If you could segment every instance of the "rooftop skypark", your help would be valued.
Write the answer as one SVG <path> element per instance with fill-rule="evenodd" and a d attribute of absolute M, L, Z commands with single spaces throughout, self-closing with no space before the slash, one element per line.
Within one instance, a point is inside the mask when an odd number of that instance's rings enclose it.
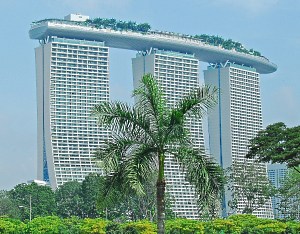
<path fill-rule="evenodd" d="M 105 41 L 106 46 L 110 47 L 127 49 L 139 51 L 145 51 L 151 48 L 156 48 L 162 50 L 177 51 L 175 52 L 194 54 L 196 58 L 202 61 L 214 64 L 229 62 L 256 68 L 257 72 L 264 74 L 273 72 L 277 70 L 277 66 L 271 62 L 259 52 L 253 49 L 247 49 L 239 42 L 228 39 L 224 39 L 219 36 L 213 36 L 205 34 L 194 35 L 190 35 L 164 31 L 153 30 L 148 23 L 143 23 L 139 24 L 132 21 L 122 21 L 114 19 L 97 18 L 93 19 L 85 19 L 81 21 L 68 20 L 64 19 L 45 19 L 33 22 L 30 31 L 30 38 L 42 40 L 48 37 L 63 37 L 75 39 L 97 41 Z"/>
<path fill-rule="evenodd" d="M 94 19 L 89 19 L 83 22 L 78 21 L 76 22 L 67 20 L 57 19 L 46 19 L 38 21 L 33 22 L 33 24 L 38 24 L 42 22 L 51 21 L 55 21 L 70 22 L 74 24 L 79 25 L 103 29 L 107 28 L 119 31 L 130 31 L 144 33 L 150 33 L 152 32 L 166 34 L 170 34 L 188 38 L 192 38 L 200 41 L 206 44 L 214 46 L 221 47 L 228 50 L 235 50 L 242 53 L 263 57 L 260 52 L 256 51 L 253 49 L 247 49 L 239 42 L 234 41 L 231 39 L 224 39 L 219 36 L 203 34 L 197 35 L 190 35 L 164 31 L 151 30 L 151 26 L 147 23 L 143 23 L 139 24 L 135 22 L 131 21 L 125 21 L 117 20 L 113 18 L 109 19 L 105 18 L 96 18 Z"/>

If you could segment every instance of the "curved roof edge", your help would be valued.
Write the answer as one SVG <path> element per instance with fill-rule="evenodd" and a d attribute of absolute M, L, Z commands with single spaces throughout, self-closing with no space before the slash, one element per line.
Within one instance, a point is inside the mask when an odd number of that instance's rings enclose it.
<path fill-rule="evenodd" d="M 69 38 L 85 40 L 100 41 L 104 41 L 106 46 L 116 48 L 126 49 L 140 51 L 145 51 L 154 48 L 179 52 L 184 53 L 194 54 L 196 58 L 202 61 L 210 63 L 224 63 L 228 61 L 255 68 L 258 73 L 265 74 L 275 72 L 277 69 L 277 65 L 271 62 L 266 58 L 243 53 L 232 50 L 224 49 L 220 47 L 208 45 L 196 39 L 181 36 L 174 34 L 172 34 L 153 32 L 144 33 L 128 31 L 120 31 L 109 29 L 98 29 L 91 27 L 79 25 L 72 23 L 69 24 L 65 22 L 56 21 L 50 20 L 52 21 L 45 21 L 32 25 L 29 34 L 31 39 L 35 39 L 42 40 L 50 36 L 53 36 Z"/>

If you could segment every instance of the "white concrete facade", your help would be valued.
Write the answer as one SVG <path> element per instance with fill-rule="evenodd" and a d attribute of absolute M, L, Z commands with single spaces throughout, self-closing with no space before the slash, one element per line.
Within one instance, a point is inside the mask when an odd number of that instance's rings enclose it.
<path fill-rule="evenodd" d="M 146 54 L 137 54 L 137 57 L 133 59 L 133 70 L 134 84 L 135 88 L 138 87 L 140 79 L 145 74 L 150 73 L 154 75 L 163 91 L 168 105 L 172 108 L 178 100 L 180 100 L 192 90 L 199 86 L 199 61 L 192 55 L 167 51 L 153 50 Z M 167 191 L 174 200 L 172 205 L 177 217 L 183 217 L 193 219 L 199 218 L 195 192 L 192 186 L 185 180 L 185 176 L 175 159 L 171 156 L 167 154 L 165 165 L 165 171 L 167 187 Z M 198 119 L 190 119 L 188 125 L 195 147 L 204 149 L 204 141 L 202 129 L 202 122 Z"/>
<path fill-rule="evenodd" d="M 233 165 L 243 164 L 247 162 L 245 156 L 248 151 L 249 140 L 253 138 L 262 127 L 262 117 L 259 79 L 259 75 L 254 68 L 252 68 L 231 63 L 225 64 L 217 64 L 210 66 L 204 72 L 205 84 L 214 86 L 219 88 L 219 103 L 208 115 L 208 123 L 210 152 L 216 159 L 223 168 L 227 168 Z M 234 213 L 241 213 L 245 206 L 242 198 L 239 202 L 237 210 L 231 210 L 228 206 L 228 202 L 231 198 L 230 193 L 227 190 L 223 206 L 223 216 Z M 267 202 L 265 206 L 253 212 L 253 214 L 259 217 L 269 218 L 273 218 L 272 211 L 271 202 Z M 266 168 L 264 164 L 257 164 L 257 172 L 266 175 Z"/>
<path fill-rule="evenodd" d="M 40 47 L 36 48 L 37 101 L 38 117 L 38 148 L 37 152 L 38 158 L 38 179 L 50 182 L 51 187 L 54 189 L 65 182 L 73 180 L 82 181 L 86 175 L 92 172 L 100 172 L 92 160 L 95 149 L 101 145 L 109 136 L 109 131 L 97 126 L 95 118 L 91 118 L 91 110 L 97 103 L 109 100 L 109 49 L 105 47 L 103 42 L 92 42 L 80 40 L 57 38 L 50 38 L 46 44 L 42 43 Z"/>

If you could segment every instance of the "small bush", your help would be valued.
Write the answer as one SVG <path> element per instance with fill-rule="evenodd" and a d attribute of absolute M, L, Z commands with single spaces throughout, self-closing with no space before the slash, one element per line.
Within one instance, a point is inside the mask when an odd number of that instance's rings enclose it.
<path fill-rule="evenodd" d="M 61 234 L 80 234 L 80 228 L 82 224 L 83 220 L 78 218 L 79 217 L 70 217 L 72 218 L 67 218 L 63 219 L 63 223 L 66 229 L 66 231 Z"/>
<path fill-rule="evenodd" d="M 286 230 L 286 234 L 299 234 L 300 232 L 300 222 L 290 221 L 288 222 L 286 222 L 287 227 Z"/>
<path fill-rule="evenodd" d="M 170 220 L 166 222 L 166 233 L 169 234 L 203 234 L 204 232 L 204 226 L 201 222 L 193 220 L 183 219 L 176 219 L 174 220 Z"/>
<path fill-rule="evenodd" d="M 30 222 L 27 225 L 25 229 L 25 233 L 32 234 L 40 234 L 44 233 L 51 234 L 57 234 L 66 233 L 66 229 L 67 230 L 63 222 L 59 217 L 55 216 L 48 216 L 44 217 L 38 217 L 34 219 Z"/>
<path fill-rule="evenodd" d="M 222 219 L 217 219 L 212 221 L 204 223 L 205 227 L 205 233 L 210 234 L 220 234 L 218 233 L 227 234 L 240 234 L 242 229 L 240 226 L 236 225 L 236 223 L 232 220 L 226 219 L 228 220 Z"/>
<path fill-rule="evenodd" d="M 80 225 L 80 233 L 83 234 L 105 234 L 105 230 L 106 226 L 108 223 L 108 221 L 101 219 L 92 219 L 88 218 L 83 220 L 81 227 Z"/>
<path fill-rule="evenodd" d="M 18 220 L 9 218 L 0 218 L 0 233 L 7 234 L 23 233 L 26 225 L 22 222 Z"/>
<path fill-rule="evenodd" d="M 121 225 L 117 223 L 109 223 L 106 225 L 105 232 L 106 230 L 106 234 L 122 234 L 122 232 Z"/>
<path fill-rule="evenodd" d="M 287 225 L 283 223 L 273 220 L 271 220 L 273 221 L 268 223 L 257 225 L 254 229 L 254 230 L 258 230 L 265 234 L 280 234 L 285 232 L 287 227 Z"/>
<path fill-rule="evenodd" d="M 142 220 L 144 221 L 130 222 L 126 223 L 121 225 L 124 234 L 155 234 L 157 233 L 155 224 L 150 222 L 146 220 Z"/>

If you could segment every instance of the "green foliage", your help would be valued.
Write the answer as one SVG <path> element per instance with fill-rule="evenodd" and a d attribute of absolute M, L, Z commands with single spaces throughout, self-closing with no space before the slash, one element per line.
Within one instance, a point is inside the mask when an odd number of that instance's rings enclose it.
<path fill-rule="evenodd" d="M 297 170 L 296 167 L 300 165 L 300 126 L 288 128 L 284 123 L 280 122 L 267 126 L 265 130 L 258 132 L 257 136 L 250 141 L 250 149 L 246 157 L 249 158 L 255 158 L 262 162 L 281 163 L 286 163 L 288 167 L 292 167 Z"/>
<path fill-rule="evenodd" d="M 228 171 L 228 190 L 231 191 L 232 196 L 232 200 L 228 202 L 228 206 L 234 211 L 236 212 L 238 203 L 241 199 L 245 199 L 245 205 L 242 210 L 237 211 L 246 214 L 252 214 L 254 210 L 258 209 L 266 203 L 271 196 L 275 194 L 275 189 L 270 183 L 268 179 L 264 174 L 265 173 L 265 169 L 251 162 L 246 162 L 243 164 L 236 164 L 231 167 Z"/>
<path fill-rule="evenodd" d="M 258 225 L 254 228 L 260 231 L 262 231 L 262 233 L 275 234 L 279 234 L 284 233 L 287 227 L 287 225 L 286 224 L 275 221 L 274 221 L 267 223 Z"/>
<path fill-rule="evenodd" d="M 67 230 L 63 222 L 59 217 L 55 216 L 48 216 L 46 217 L 38 217 L 34 219 L 30 222 L 28 223 L 26 228 L 25 231 L 26 234 L 45 234 L 43 233 L 50 234 L 55 234 L 66 233 Z"/>
<path fill-rule="evenodd" d="M 156 229 L 154 224 L 146 220 L 142 220 L 142 221 L 133 222 L 129 222 L 121 225 L 124 234 L 157 234 Z"/>
<path fill-rule="evenodd" d="M 121 224 L 117 223 L 116 223 L 111 222 L 107 224 L 105 229 L 106 233 L 107 234 L 123 234 L 121 226 Z"/>
<path fill-rule="evenodd" d="M 252 226 L 259 222 L 262 219 L 260 219 L 253 215 L 249 214 L 239 214 L 237 215 L 232 215 L 228 217 L 229 220 L 233 220 L 235 223 L 239 223 L 242 227 L 247 226 Z"/>
<path fill-rule="evenodd" d="M 106 226 L 108 223 L 108 221 L 100 219 L 93 219 L 88 218 L 84 219 L 81 226 L 80 227 L 80 233 L 83 234 L 105 234 Z"/>
<path fill-rule="evenodd" d="M 101 219 L 79 219 L 76 217 L 65 219 L 61 219 L 55 216 L 49 216 L 47 217 L 40 217 L 33 219 L 30 223 L 25 224 L 19 220 L 6 218 L 0 218 L 0 233 L 7 234 L 91 234 L 153 234 L 157 233 L 155 223 L 144 220 L 136 222 L 117 223 Z M 217 219 L 207 222 L 195 221 L 197 220 L 180 219 L 170 220 L 166 222 L 166 233 L 169 234 L 296 234 L 300 233 L 300 222 L 291 221 L 283 222 L 278 220 L 262 219 L 252 215 L 233 215 L 226 219 Z"/>
<path fill-rule="evenodd" d="M 169 234 L 203 234 L 204 232 L 204 227 L 203 223 L 195 220 L 181 219 L 175 219 L 173 220 L 168 220 L 166 223 L 166 233 Z"/>
<path fill-rule="evenodd" d="M 244 234 L 275 234 L 288 233 L 290 234 L 299 233 L 300 227 L 300 223 L 298 222 L 288 222 L 284 223 L 277 220 L 265 219 L 260 219 L 253 215 L 233 215 L 228 218 L 228 220 L 232 220 L 235 224 L 241 228 L 241 233 Z"/>
<path fill-rule="evenodd" d="M 1 192 L 0 190 L 0 217 L 21 218 L 20 217 L 20 210 L 19 208 L 12 198 L 9 197 L 9 192 L 7 191 L 2 190 Z"/>
<path fill-rule="evenodd" d="M 84 205 L 81 191 L 81 185 L 79 182 L 75 181 L 71 181 L 64 184 L 58 188 L 55 192 L 56 201 L 57 205 L 57 214 L 61 217 L 65 218 L 68 217 L 75 216 L 83 218 L 84 217 L 83 212 L 83 207 Z"/>
<path fill-rule="evenodd" d="M 281 199 L 280 200 L 280 201 L 278 209 L 285 219 L 296 220 L 300 220 L 299 206 L 300 202 L 300 173 L 297 171 L 293 169 L 289 169 L 283 181 L 281 181 L 281 185 L 276 196 Z M 297 166 L 298 170 L 300 170 L 300 166 Z"/>
<path fill-rule="evenodd" d="M 79 217 L 69 217 L 71 218 L 67 218 L 63 219 L 63 223 L 65 227 L 65 228 L 67 231 L 63 233 L 65 234 L 69 234 L 67 233 L 74 234 L 80 234 L 80 228 L 82 224 L 83 220 L 78 218 Z"/>
<path fill-rule="evenodd" d="M 29 219 L 30 207 L 30 198 L 31 201 L 32 218 L 40 216 L 46 216 L 51 215 L 56 213 L 56 205 L 54 193 L 49 186 L 40 186 L 35 183 L 29 184 L 20 184 L 16 186 L 11 190 L 9 192 L 9 197 L 14 203 L 18 207 L 22 207 L 21 214 L 21 220 Z"/>
<path fill-rule="evenodd" d="M 300 224 L 299 220 L 298 222 L 288 221 L 290 222 L 286 222 L 287 227 L 286 232 L 288 234 L 299 234 L 300 232 Z"/>
<path fill-rule="evenodd" d="M 99 216 L 110 220 L 119 221 L 134 221 L 146 219 L 152 221 L 156 219 L 157 210 L 156 209 L 156 181 L 155 174 L 149 178 L 151 179 L 145 182 L 145 195 L 138 195 L 134 193 L 129 194 L 125 194 L 117 188 L 113 188 L 111 192 L 107 195 L 105 192 L 107 186 L 104 182 L 104 177 L 101 177 L 103 181 L 99 185 L 99 191 L 103 191 L 98 193 L 98 209 L 103 211 Z M 171 208 L 171 197 L 167 192 L 165 197 L 166 205 L 166 219 L 170 219 L 175 217 L 175 215 Z"/>
<path fill-rule="evenodd" d="M 241 232 L 241 228 L 233 221 L 228 219 L 227 220 L 223 219 L 218 219 L 211 221 L 207 222 L 204 224 L 205 228 L 205 233 L 214 234 L 220 234 L 218 233 L 227 234 L 238 234 Z"/>
<path fill-rule="evenodd" d="M 94 18 L 96 19 L 88 20 L 82 24 L 98 28 L 110 28 L 114 30 L 123 30 L 128 31 L 128 30 L 136 32 L 146 33 L 150 31 L 151 27 L 148 23 L 137 24 L 136 22 L 130 21 L 122 21 L 111 18 L 112 19 L 98 18 Z M 256 56 L 261 56 L 261 53 L 252 49 L 248 50 L 239 42 L 234 41 L 231 39 L 226 40 L 219 36 L 210 35 L 204 34 L 199 35 L 193 35 L 195 36 L 184 35 L 187 37 L 191 37 L 195 39 L 198 39 L 207 44 L 214 46 L 219 46 L 224 49 L 231 50 L 233 49 L 239 52 Z M 170 34 L 175 34 L 174 32 Z"/>
<path fill-rule="evenodd" d="M 0 233 L 7 234 L 23 233 L 23 232 L 25 229 L 25 224 L 19 220 L 7 218 L 1 218 L 0 216 Z"/>
<path fill-rule="evenodd" d="M 151 28 L 151 26 L 147 23 L 137 24 L 136 22 L 130 21 L 117 21 L 116 19 L 110 18 L 112 19 L 98 18 L 94 18 L 96 19 L 88 20 L 84 24 L 98 28 L 110 28 L 116 30 L 129 30 L 137 32 L 141 32 L 143 33 L 148 32 Z"/>
<path fill-rule="evenodd" d="M 249 54 L 256 56 L 261 56 L 261 53 L 252 49 L 248 50 L 239 42 L 234 41 L 231 39 L 226 40 L 219 36 L 210 35 L 204 34 L 200 34 L 202 35 L 195 35 L 194 38 L 198 39 L 207 44 L 214 46 L 219 46 L 223 48 L 224 49 L 231 50 L 235 49 L 234 50 L 242 53 Z"/>
<path fill-rule="evenodd" d="M 86 176 L 81 185 L 81 190 L 83 205 L 82 203 L 83 215 L 84 217 L 93 218 L 99 217 L 99 212 L 97 208 L 97 201 L 100 193 L 103 188 L 103 182 L 104 178 L 100 175 L 95 173 L 87 176 Z"/>

